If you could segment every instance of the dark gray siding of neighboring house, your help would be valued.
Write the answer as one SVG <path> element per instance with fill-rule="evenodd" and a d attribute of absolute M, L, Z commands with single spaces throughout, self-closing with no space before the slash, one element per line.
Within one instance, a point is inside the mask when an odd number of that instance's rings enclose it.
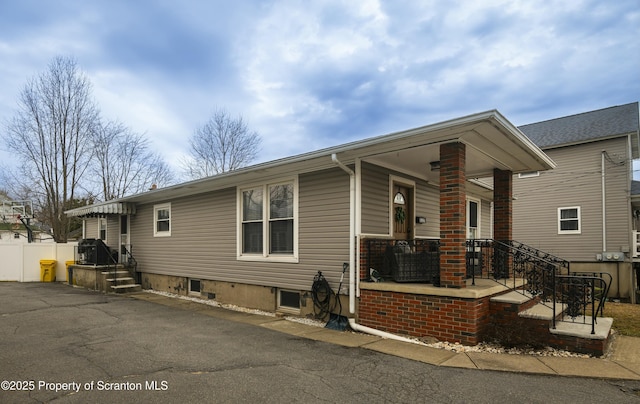
<path fill-rule="evenodd" d="M 614 162 L 625 161 L 621 167 L 605 160 L 606 185 L 607 237 L 607 250 L 618 251 L 629 247 L 629 216 L 630 212 L 628 196 L 629 182 L 628 139 L 623 137 L 579 145 L 544 150 L 558 165 L 556 169 L 542 173 L 537 177 L 520 179 L 514 175 L 514 196 L 513 235 L 514 239 L 569 260 L 576 261 L 595 261 L 595 254 L 602 252 L 602 202 L 601 163 L 602 150 L 606 150 Z M 558 234 L 557 208 L 581 206 L 581 234 Z"/>
<path fill-rule="evenodd" d="M 153 237 L 153 204 L 138 205 L 137 214 L 131 217 L 131 236 L 135 249 L 135 256 L 142 272 L 269 286 L 292 289 L 309 290 L 316 272 L 320 269 L 333 284 L 337 284 L 342 268 L 342 262 L 349 262 L 349 177 L 338 168 L 299 176 L 298 237 L 299 263 L 290 263 L 236 260 L 237 190 L 233 188 L 158 203 L 171 202 L 171 237 Z"/>

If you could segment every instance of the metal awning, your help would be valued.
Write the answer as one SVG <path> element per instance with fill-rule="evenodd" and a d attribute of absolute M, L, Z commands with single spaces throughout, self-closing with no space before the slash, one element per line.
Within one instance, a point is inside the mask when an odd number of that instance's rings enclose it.
<path fill-rule="evenodd" d="M 90 205 L 85 207 L 78 208 L 64 212 L 69 216 L 83 217 L 90 216 L 113 215 L 132 215 L 136 213 L 136 208 L 134 204 L 123 202 L 106 202 L 106 203 Z"/>

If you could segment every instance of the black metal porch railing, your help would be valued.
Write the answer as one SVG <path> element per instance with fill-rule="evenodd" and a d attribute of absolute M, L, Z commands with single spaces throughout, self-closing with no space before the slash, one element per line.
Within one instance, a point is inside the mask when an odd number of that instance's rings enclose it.
<path fill-rule="evenodd" d="M 440 263 L 439 240 L 416 239 L 404 241 L 389 239 L 366 239 L 367 256 L 366 260 L 368 280 L 372 280 L 371 272 L 376 271 L 383 280 L 392 280 L 396 282 L 411 282 L 430 283 L 440 286 Z"/>
<path fill-rule="evenodd" d="M 79 264 L 86 265 L 105 266 L 107 272 L 109 272 L 113 278 L 117 280 L 118 251 L 110 248 L 101 239 L 82 239 L 75 248 L 75 261 Z"/>
<path fill-rule="evenodd" d="M 598 316 L 602 316 L 611 281 L 611 275 L 606 273 L 584 272 L 572 272 L 568 261 L 516 241 L 498 241 L 489 239 L 467 241 L 467 273 L 472 279 L 472 285 L 478 276 L 492 278 L 516 291 L 538 299 L 543 304 L 551 308 L 553 313 L 557 313 L 557 306 L 562 305 L 564 315 L 558 320 L 554 314 L 552 317 L 552 326 L 555 330 L 557 321 L 591 323 L 591 334 L 594 334 Z M 521 280 L 522 286 L 518 286 L 517 281 Z"/>
<path fill-rule="evenodd" d="M 566 311 L 567 322 L 590 321 L 594 332 L 597 315 L 602 316 L 604 306 L 611 282 L 611 275 L 604 273 L 583 273 L 571 272 L 569 262 L 553 255 L 515 241 L 498 241 L 491 239 L 473 239 L 466 242 L 466 273 L 473 286 L 478 278 L 491 279 L 513 290 L 531 297 L 552 308 L 555 314 L 557 305 L 563 305 Z M 404 241 L 389 239 L 365 239 L 367 274 L 374 269 L 383 280 L 392 280 L 396 282 L 413 282 L 430 283 L 439 286 L 440 274 L 440 240 L 424 240 L 420 239 Z M 552 323 L 554 329 L 557 321 L 554 315 Z M 590 319 L 586 318 L 590 311 Z"/>
<path fill-rule="evenodd" d="M 472 285 L 475 285 L 475 278 L 482 278 L 492 279 L 514 290 L 529 294 L 532 297 L 538 297 L 544 302 L 550 302 L 554 294 L 554 283 L 556 275 L 569 273 L 569 262 L 516 241 L 499 241 L 491 239 L 473 239 L 467 241 L 467 275 L 472 281 Z"/>

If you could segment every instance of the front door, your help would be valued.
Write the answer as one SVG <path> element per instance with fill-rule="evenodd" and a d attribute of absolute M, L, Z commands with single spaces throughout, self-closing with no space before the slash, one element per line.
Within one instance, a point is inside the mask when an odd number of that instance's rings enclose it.
<path fill-rule="evenodd" d="M 392 205 L 393 237 L 397 240 L 409 240 L 413 238 L 413 187 L 404 184 L 394 183 L 393 186 Z"/>

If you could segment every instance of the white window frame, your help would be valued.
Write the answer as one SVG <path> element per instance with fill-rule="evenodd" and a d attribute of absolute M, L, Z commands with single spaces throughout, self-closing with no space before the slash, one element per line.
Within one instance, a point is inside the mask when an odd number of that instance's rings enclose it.
<path fill-rule="evenodd" d="M 299 263 L 298 250 L 298 196 L 299 192 L 298 181 L 297 177 L 280 179 L 259 184 L 237 188 L 237 238 L 236 242 L 237 250 L 237 259 L 244 261 L 259 261 L 297 263 Z M 287 184 L 293 184 L 293 254 L 269 253 L 270 233 L 269 229 L 270 215 L 269 186 L 283 185 Z M 243 192 L 249 190 L 261 188 L 263 192 L 262 220 L 262 253 L 243 253 Z"/>
<path fill-rule="evenodd" d="M 153 233 L 154 237 L 170 237 L 172 229 L 172 220 L 171 203 L 163 203 L 165 204 L 154 205 L 153 216 Z M 158 231 L 157 225 L 158 223 L 157 215 L 159 210 L 168 210 L 169 214 L 169 218 L 162 220 L 167 220 L 169 224 L 169 231 Z"/>
<path fill-rule="evenodd" d="M 568 207 L 559 207 L 557 211 L 558 234 L 581 234 L 582 225 L 581 224 L 581 206 L 570 206 Z M 578 224 L 578 230 L 562 230 L 561 225 L 562 221 L 568 221 L 570 220 L 572 221 L 577 220 Z M 561 219 L 562 211 L 569 210 L 573 210 L 575 209 L 577 213 L 577 218 L 565 219 Z"/>
<path fill-rule="evenodd" d="M 202 291 L 202 281 L 201 279 L 193 278 L 188 278 L 188 293 L 190 294 L 197 295 L 201 295 Z M 199 290 L 198 291 L 192 290 L 192 282 L 198 282 L 199 288 Z"/>
<path fill-rule="evenodd" d="M 105 242 L 107 241 L 108 231 L 108 227 L 107 218 L 100 217 L 99 219 L 98 217 L 98 238 L 104 241 Z M 104 238 L 102 238 L 102 233 L 104 230 Z"/>
<path fill-rule="evenodd" d="M 298 308 L 284 305 L 283 306 L 281 301 L 282 295 L 281 297 L 282 292 L 287 292 L 297 294 L 299 299 L 301 298 L 301 294 L 300 291 L 297 291 L 285 289 L 279 289 L 277 295 L 277 310 L 283 312 L 285 312 L 293 314 L 299 314 L 301 310 L 300 309 L 301 303 L 299 300 L 299 304 Z"/>
<path fill-rule="evenodd" d="M 470 228 L 471 230 L 470 221 L 471 218 L 470 213 L 470 203 L 472 202 L 477 205 L 477 224 L 475 228 L 476 234 L 476 238 L 481 238 L 481 216 L 482 204 L 481 200 L 471 197 L 467 197 L 466 202 L 466 237 L 469 238 Z"/>

